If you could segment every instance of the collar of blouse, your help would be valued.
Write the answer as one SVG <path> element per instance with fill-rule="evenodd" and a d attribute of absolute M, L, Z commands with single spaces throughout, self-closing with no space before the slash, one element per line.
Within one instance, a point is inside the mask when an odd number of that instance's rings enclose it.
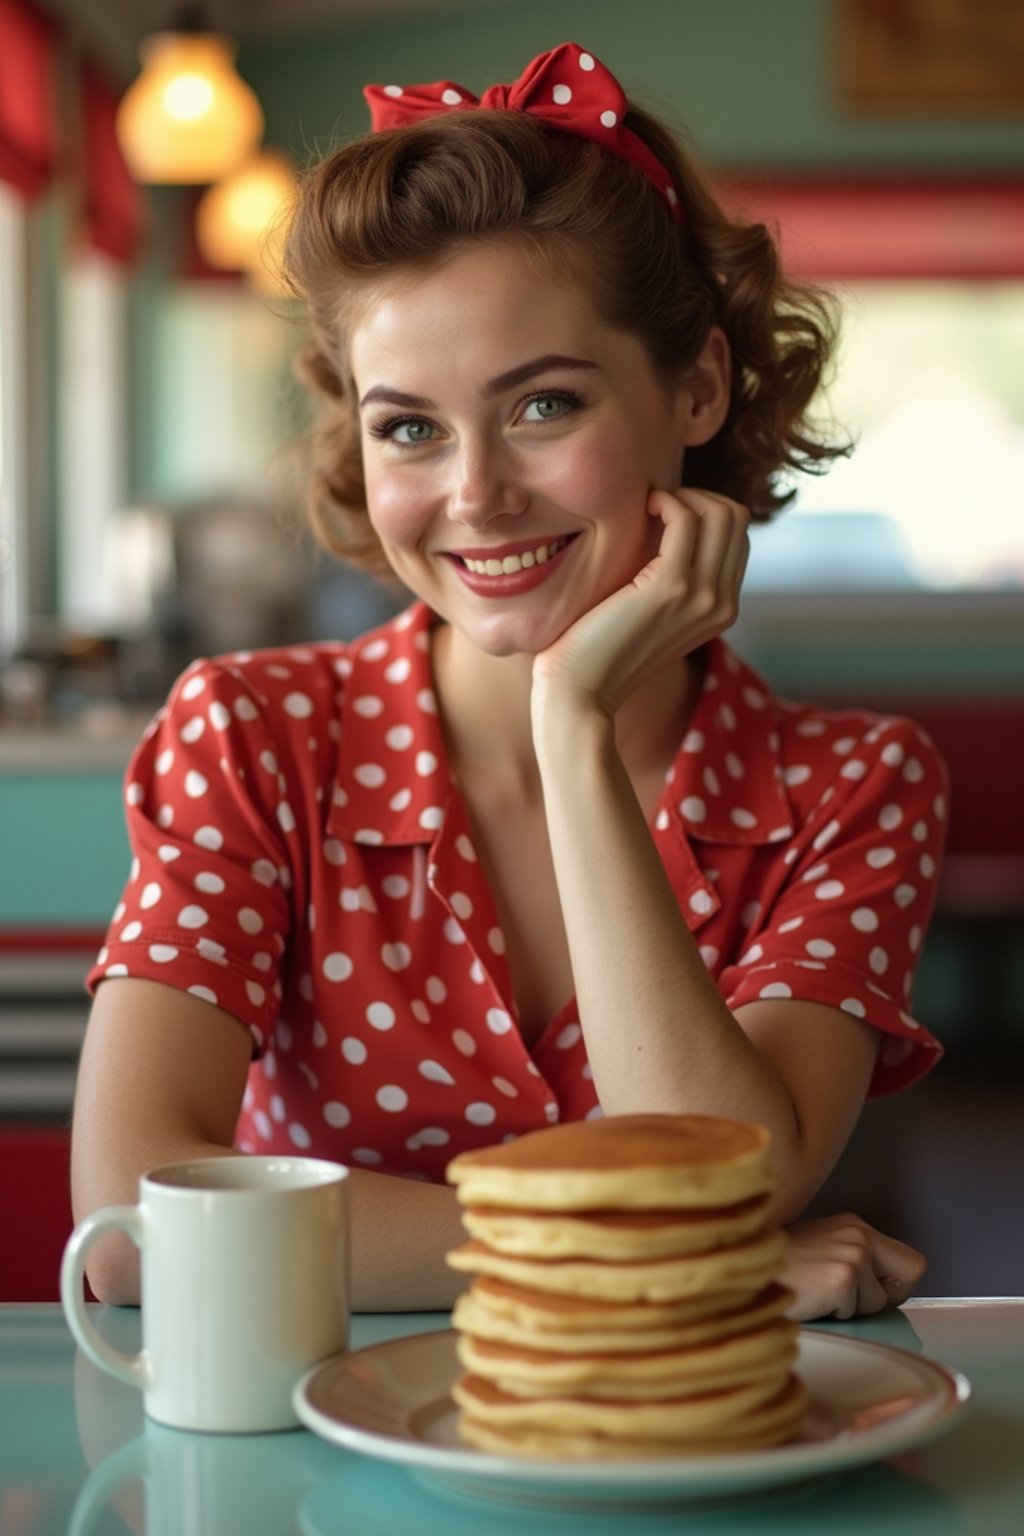
<path fill-rule="evenodd" d="M 429 665 L 430 610 L 417 602 L 389 626 L 354 644 L 340 667 L 343 677 L 339 753 L 327 830 L 330 836 L 363 844 L 389 846 L 434 844 L 458 795 L 449 768 Z M 778 705 L 763 680 L 720 639 L 710 643 L 705 681 L 691 725 L 676 757 L 656 816 L 655 831 L 715 843 L 750 845 L 781 842 L 792 835 L 795 821 L 784 781 L 777 713 Z"/>

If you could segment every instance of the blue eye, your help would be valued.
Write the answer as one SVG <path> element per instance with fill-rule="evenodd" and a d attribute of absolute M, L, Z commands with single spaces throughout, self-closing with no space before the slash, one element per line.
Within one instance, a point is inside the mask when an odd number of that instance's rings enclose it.
<path fill-rule="evenodd" d="M 420 419 L 408 419 L 394 423 L 388 435 L 393 441 L 406 445 L 417 444 L 428 440 L 434 433 L 434 429 L 430 423 Z"/>
<path fill-rule="evenodd" d="M 523 419 L 529 422 L 537 423 L 557 420 L 579 407 L 582 403 L 578 397 L 568 392 L 560 391 L 550 391 L 534 394 L 525 401 L 523 411 Z"/>
<path fill-rule="evenodd" d="M 401 447 L 413 447 L 431 440 L 435 433 L 435 428 L 430 422 L 421 418 L 409 417 L 399 417 L 386 420 L 372 425 L 369 429 L 371 435 L 376 438 L 392 442 Z"/>

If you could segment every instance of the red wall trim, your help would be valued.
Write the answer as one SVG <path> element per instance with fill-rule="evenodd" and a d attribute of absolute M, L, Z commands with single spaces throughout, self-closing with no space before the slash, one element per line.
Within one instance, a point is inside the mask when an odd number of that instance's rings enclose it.
<path fill-rule="evenodd" d="M 794 275 L 814 279 L 939 279 L 988 280 L 1024 278 L 1024 180 L 839 180 L 732 176 L 720 178 L 718 189 L 726 206 L 736 214 L 778 225 L 784 264 Z"/>
<path fill-rule="evenodd" d="M 0 952 L 9 951 L 55 953 L 81 950 L 85 952 L 98 950 L 104 942 L 105 928 L 62 928 L 58 927 L 33 929 L 4 926 L 0 928 Z"/>

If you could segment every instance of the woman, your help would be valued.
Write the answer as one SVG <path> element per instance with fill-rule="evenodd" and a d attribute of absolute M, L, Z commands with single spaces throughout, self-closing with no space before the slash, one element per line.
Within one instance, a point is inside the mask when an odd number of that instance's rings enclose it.
<path fill-rule="evenodd" d="M 443 1263 L 461 1228 L 443 1170 L 455 1152 L 562 1119 L 646 1110 L 721 1114 L 769 1126 L 780 1175 L 773 1214 L 792 1224 L 841 1152 L 867 1093 L 901 1087 L 930 1066 L 939 1049 L 905 1011 L 913 964 L 930 912 L 944 817 L 944 774 L 931 745 L 906 721 L 780 702 L 719 638 L 736 617 L 750 515 L 764 519 L 787 500 L 779 475 L 835 456 L 805 420 L 831 344 L 823 305 L 781 279 L 766 230 L 729 221 L 666 130 L 633 106 L 595 57 L 567 43 L 476 103 L 460 86 L 367 88 L 376 132 L 330 156 L 303 184 L 286 262 L 313 323 L 305 376 L 325 399 L 313 500 L 317 528 L 344 557 L 393 573 L 418 600 L 393 623 L 358 642 L 227 657 L 186 671 L 128 769 L 127 806 L 136 864 L 90 983 L 97 990 L 77 1087 L 73 1168 L 76 1211 L 133 1197 L 139 1170 L 176 1157 L 253 1150 L 311 1151 L 351 1165 L 356 1307 L 444 1307 L 460 1285 Z M 790 1274 L 800 1316 L 873 1310 L 910 1293 L 924 1265 L 914 1251 L 846 1217 L 795 1227 Z M 134 1253 L 97 1247 L 92 1283 L 106 1300 L 135 1299 Z"/>

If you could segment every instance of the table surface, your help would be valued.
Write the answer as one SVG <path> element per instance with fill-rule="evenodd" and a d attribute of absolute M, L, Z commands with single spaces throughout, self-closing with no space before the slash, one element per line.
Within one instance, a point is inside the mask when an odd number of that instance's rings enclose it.
<path fill-rule="evenodd" d="M 100 1372 L 75 1348 L 58 1306 L 0 1306 L 0 1536 L 110 1536 L 133 1532 L 172 1536 L 465 1536 L 564 1535 L 567 1514 L 457 1497 L 421 1484 L 405 1469 L 341 1449 L 304 1430 L 262 1436 L 211 1436 L 169 1431 L 144 1419 L 139 1393 Z M 921 1300 L 874 1319 L 825 1326 L 831 1330 L 916 1352 L 967 1374 L 974 1388 L 970 1404 L 943 1436 L 898 1457 L 784 1490 L 710 1508 L 570 1514 L 574 1536 L 768 1536 L 865 1536 L 1013 1536 L 1024 1529 L 1024 1298 Z M 353 1319 L 352 1348 L 447 1326 L 446 1314 L 362 1315 Z M 111 1341 L 127 1349 L 138 1343 L 137 1312 L 96 1308 L 98 1325 Z"/>

